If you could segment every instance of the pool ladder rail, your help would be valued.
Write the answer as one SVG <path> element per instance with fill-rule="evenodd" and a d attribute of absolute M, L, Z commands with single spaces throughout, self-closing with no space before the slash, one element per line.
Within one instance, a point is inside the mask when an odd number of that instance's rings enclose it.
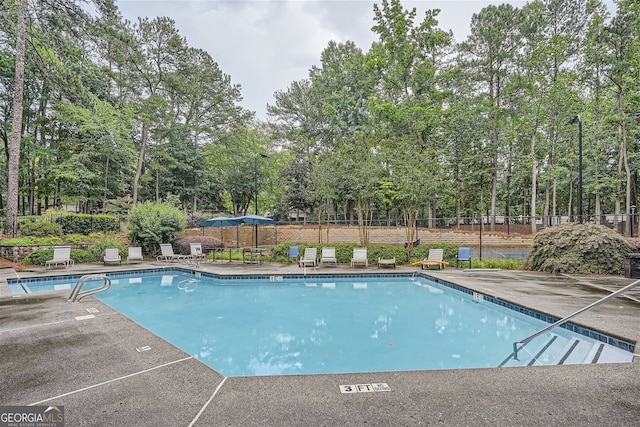
<path fill-rule="evenodd" d="M 89 295 L 108 290 L 111 285 L 111 281 L 106 275 L 102 274 L 88 274 L 90 275 L 85 275 L 80 278 L 73 289 L 69 297 L 68 302 L 77 302 L 82 298 Z M 82 287 L 89 281 L 97 280 L 100 279 L 104 282 L 102 285 L 88 290 L 82 291 Z"/>
<path fill-rule="evenodd" d="M 630 290 L 640 284 L 640 280 L 637 280 L 632 283 L 612 293 L 589 305 L 545 327 L 518 341 L 513 342 L 513 360 L 518 361 L 518 353 L 526 344 L 538 336 L 552 329 L 560 326 L 568 322 L 573 318 L 582 313 L 588 311 L 609 300 Z"/>

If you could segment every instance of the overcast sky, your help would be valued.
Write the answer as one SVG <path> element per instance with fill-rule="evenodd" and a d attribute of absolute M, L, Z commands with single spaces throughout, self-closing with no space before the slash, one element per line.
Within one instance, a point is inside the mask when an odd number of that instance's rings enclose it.
<path fill-rule="evenodd" d="M 242 107 L 256 112 L 258 119 L 266 120 L 266 104 L 274 104 L 273 95 L 275 91 L 287 89 L 292 82 L 308 77 L 308 70 L 314 65 L 319 65 L 320 54 L 332 39 L 338 42 L 352 41 L 366 53 L 376 38 L 371 29 L 374 23 L 373 5 L 382 1 L 362 0 L 118 0 L 117 4 L 125 19 L 134 23 L 141 17 L 167 16 L 173 19 L 179 32 L 188 42 L 189 46 L 206 50 L 219 65 L 223 72 L 230 75 L 233 83 L 241 85 L 243 98 Z M 439 25 L 442 30 L 452 30 L 456 41 L 462 41 L 467 37 L 472 15 L 490 4 L 501 4 L 505 1 L 456 0 L 442 1 L 402 1 L 405 9 L 417 8 L 416 24 L 421 22 L 427 9 L 440 9 Z M 522 7 L 526 1 L 507 1 L 516 7 Z"/>

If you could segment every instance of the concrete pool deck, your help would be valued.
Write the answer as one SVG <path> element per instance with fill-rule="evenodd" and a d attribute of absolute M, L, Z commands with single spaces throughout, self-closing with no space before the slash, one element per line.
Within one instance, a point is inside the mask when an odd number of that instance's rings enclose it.
<path fill-rule="evenodd" d="M 78 265 L 68 270 L 21 272 L 5 269 L 0 271 L 0 405 L 64 405 L 66 426 L 323 426 L 346 425 L 406 426 L 421 425 L 471 426 L 636 426 L 640 417 L 640 357 L 636 357 L 633 363 L 534 367 L 257 377 L 225 377 L 90 296 L 73 305 L 66 301 L 70 291 L 52 291 L 11 298 L 6 283 L 7 278 L 73 274 L 179 266 L 185 265 L 150 262 L 129 266 Z M 432 276 L 550 314 L 564 316 L 574 312 L 612 291 L 633 281 L 619 277 L 570 277 L 518 271 L 457 270 L 449 268 L 424 272 Z M 640 302 L 640 289 L 636 288 L 626 297 L 614 299 L 576 318 L 574 322 L 635 342 L 640 342 Z M 222 263 L 202 264 L 199 270 L 222 274 L 255 274 L 282 275 L 304 273 L 297 265 Z M 306 270 L 308 274 L 397 273 L 421 271 L 413 266 L 382 270 L 336 266 Z M 341 394 L 340 385 L 387 383 L 391 391 Z"/>

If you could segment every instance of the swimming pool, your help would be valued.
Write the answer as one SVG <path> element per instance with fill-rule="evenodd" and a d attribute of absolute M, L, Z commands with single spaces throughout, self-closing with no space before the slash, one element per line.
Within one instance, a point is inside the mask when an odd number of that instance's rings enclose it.
<path fill-rule="evenodd" d="M 510 357 L 513 343 L 557 319 L 444 282 L 439 283 L 423 275 L 285 276 L 223 277 L 177 269 L 111 274 L 112 289 L 94 296 L 226 376 L 336 373 L 510 366 L 531 364 L 590 363 L 597 358 L 599 362 L 631 362 L 633 344 L 570 324 L 553 330 L 528 344 L 517 362 Z M 41 286 L 58 287 L 76 283 L 77 277 L 51 279 L 44 283 L 35 282 L 11 283 L 33 289 Z"/>

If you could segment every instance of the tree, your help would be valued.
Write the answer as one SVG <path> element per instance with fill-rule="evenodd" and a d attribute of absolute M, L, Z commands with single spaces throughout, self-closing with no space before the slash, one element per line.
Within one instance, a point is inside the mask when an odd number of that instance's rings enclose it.
<path fill-rule="evenodd" d="M 428 10 L 423 21 L 414 27 L 415 10 L 403 10 L 399 0 L 383 0 L 382 7 L 374 6 L 375 20 L 373 31 L 378 34 L 380 40 L 373 44 L 367 58 L 367 65 L 376 79 L 377 91 L 369 100 L 371 110 L 379 122 L 379 127 L 376 132 L 379 153 L 387 167 L 387 174 L 393 183 L 393 187 L 407 227 L 408 257 L 410 259 L 415 239 L 417 217 L 422 206 L 436 206 L 440 175 L 438 158 L 439 134 L 442 127 L 442 93 L 438 71 L 451 43 L 451 35 L 437 28 L 437 10 Z M 415 191 L 415 183 L 421 183 L 421 191 Z"/>
<path fill-rule="evenodd" d="M 629 152 L 630 146 L 629 141 L 630 135 L 637 134 L 637 128 L 632 112 L 637 114 L 640 96 L 637 86 L 637 73 L 640 68 L 640 38 L 637 31 L 640 21 L 638 17 L 639 8 L 635 1 L 621 1 L 618 5 L 618 12 L 606 29 L 604 39 L 609 49 L 609 65 L 606 70 L 607 76 L 612 85 L 616 108 L 613 120 L 617 128 L 617 136 L 619 144 L 618 152 L 615 209 L 616 216 L 620 214 L 621 200 L 624 196 L 627 219 L 631 214 L 632 194 L 632 173 Z M 631 235 L 630 221 L 625 221 L 625 235 Z"/>
<path fill-rule="evenodd" d="M 13 112 L 10 144 L 8 152 L 7 173 L 7 209 L 5 227 L 5 233 L 13 235 L 17 232 L 18 199 L 20 151 L 22 132 L 22 120 L 25 58 L 26 30 L 27 0 L 19 0 L 17 18 L 18 22 L 17 29 L 15 63 L 15 78 L 12 110 Z"/>
<path fill-rule="evenodd" d="M 127 235 L 130 241 L 136 245 L 142 247 L 148 253 L 157 253 L 157 245 L 168 242 L 178 237 L 183 233 L 186 226 L 186 218 L 182 212 L 177 208 L 169 203 L 156 203 L 146 202 L 133 206 L 128 218 L 128 230 Z"/>
<path fill-rule="evenodd" d="M 499 164 L 499 154 L 503 151 L 505 139 L 500 136 L 507 116 L 505 96 L 505 89 L 510 79 L 510 72 L 513 68 L 515 54 L 520 47 L 518 31 L 518 10 L 509 4 L 503 4 L 499 6 L 489 6 L 485 8 L 478 14 L 473 15 L 471 25 L 471 33 L 466 41 L 458 46 L 459 51 L 466 59 L 464 63 L 467 72 L 476 79 L 477 87 L 477 102 L 484 106 L 482 113 L 486 117 L 488 134 L 484 137 L 485 142 L 482 152 L 487 155 L 487 159 L 490 165 L 490 177 L 491 189 L 489 215 L 492 230 L 495 226 L 498 174 L 503 170 Z"/>

